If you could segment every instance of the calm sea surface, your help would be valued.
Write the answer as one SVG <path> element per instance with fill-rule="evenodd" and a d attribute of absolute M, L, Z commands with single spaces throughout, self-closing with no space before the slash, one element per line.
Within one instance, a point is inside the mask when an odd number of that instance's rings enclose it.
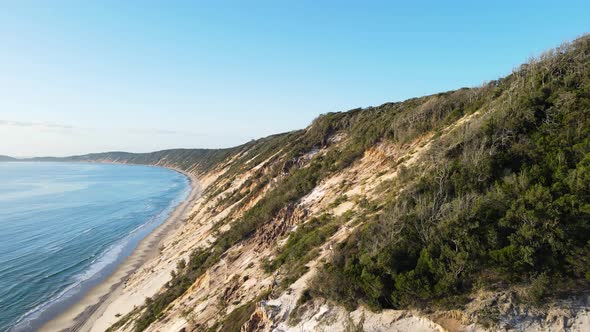
<path fill-rule="evenodd" d="M 158 167 L 77 163 L 50 163 L 0 162 L 0 331 L 33 331 L 77 301 L 91 288 L 107 277 L 133 250 L 142 239 L 165 220 L 170 212 L 188 196 L 190 189 L 188 179 L 180 173 Z"/>

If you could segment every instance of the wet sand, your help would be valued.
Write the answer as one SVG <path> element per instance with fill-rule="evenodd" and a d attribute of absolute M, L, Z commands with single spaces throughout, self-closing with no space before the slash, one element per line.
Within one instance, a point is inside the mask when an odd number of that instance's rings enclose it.
<path fill-rule="evenodd" d="M 56 317 L 45 324 L 39 331 L 89 331 L 108 306 L 120 293 L 125 282 L 131 274 L 138 270 L 143 264 L 158 254 L 161 241 L 167 237 L 177 229 L 187 215 L 193 202 L 200 196 L 201 192 L 196 177 L 191 174 L 176 169 L 172 169 L 188 177 L 190 181 L 191 191 L 185 200 L 174 209 L 165 222 L 158 227 L 141 241 L 131 255 L 124 260 L 108 278 L 92 289 L 78 302 Z"/>

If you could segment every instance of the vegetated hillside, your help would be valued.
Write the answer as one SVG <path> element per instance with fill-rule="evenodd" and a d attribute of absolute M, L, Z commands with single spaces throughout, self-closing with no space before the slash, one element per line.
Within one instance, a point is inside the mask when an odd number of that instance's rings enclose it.
<path fill-rule="evenodd" d="M 121 152 L 117 151 L 113 152 L 95 153 L 83 155 L 66 157 L 39 157 L 26 159 L 30 161 L 59 161 L 82 162 L 107 162 L 137 164 L 157 165 L 175 168 L 186 171 L 205 172 L 211 167 L 217 164 L 225 158 L 247 147 L 250 143 L 238 147 L 226 149 L 173 149 L 147 153 L 135 153 Z"/>
<path fill-rule="evenodd" d="M 169 282 L 143 305 L 131 311 L 110 329 L 128 330 L 198 330 L 245 331 L 314 329 L 323 324 L 337 330 L 353 326 L 376 330 L 391 309 L 419 309 L 423 314 L 459 309 L 453 318 L 461 324 L 520 324 L 525 320 L 506 316 L 532 315 L 511 305 L 504 311 L 493 301 L 475 308 L 479 294 L 507 294 L 523 305 L 533 307 L 589 290 L 590 262 L 590 38 L 585 36 L 548 52 L 515 70 L 511 75 L 476 88 L 462 89 L 380 106 L 320 116 L 306 129 L 267 138 L 221 152 L 177 150 L 174 155 L 183 169 L 191 169 L 190 160 L 210 160 L 199 172 L 205 186 L 204 196 L 197 202 L 189 219 L 172 242 L 167 243 L 154 267 L 168 267 L 175 262 Z M 172 154 L 165 151 L 155 155 L 123 156 L 127 161 L 145 163 L 172 159 Z M 139 288 L 146 277 L 138 275 L 131 284 Z M 402 316 L 390 324 L 411 324 Z M 364 316 L 349 313 L 361 306 Z M 103 157 L 117 162 L 120 155 Z"/>

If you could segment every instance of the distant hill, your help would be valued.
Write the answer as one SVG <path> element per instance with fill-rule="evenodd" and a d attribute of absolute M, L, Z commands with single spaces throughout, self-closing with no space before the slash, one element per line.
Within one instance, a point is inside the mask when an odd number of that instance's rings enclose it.
<path fill-rule="evenodd" d="M 8 156 L 0 155 L 0 161 L 15 161 L 18 159 L 13 158 Z"/>
<path fill-rule="evenodd" d="M 250 142 L 236 147 L 223 149 L 172 149 L 146 153 L 133 153 L 117 151 L 110 152 L 96 153 L 65 157 L 39 157 L 24 159 L 27 161 L 43 161 L 66 162 L 108 162 L 128 164 L 140 164 L 162 166 L 175 168 L 190 172 L 201 173 L 206 172 L 227 158 L 249 148 L 255 143 L 267 140 L 269 138 L 264 138 L 259 140 Z"/>

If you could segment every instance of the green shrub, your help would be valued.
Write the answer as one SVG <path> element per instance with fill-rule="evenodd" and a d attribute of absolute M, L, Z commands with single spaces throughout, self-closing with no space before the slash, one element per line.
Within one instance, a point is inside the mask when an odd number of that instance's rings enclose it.
<path fill-rule="evenodd" d="M 418 99 L 402 103 L 407 110 L 395 117 L 392 139 L 403 144 L 424 131 L 433 131 L 463 115 L 479 110 L 487 113 L 471 126 L 438 137 L 429 153 L 430 163 L 423 163 L 416 179 L 406 179 L 401 194 L 386 202 L 379 218 L 369 220 L 344 243 L 314 281 L 315 293 L 335 300 L 352 309 L 361 302 L 373 308 L 392 308 L 459 305 L 476 284 L 481 287 L 519 283 L 528 285 L 531 301 L 538 302 L 554 290 L 546 286 L 556 280 L 576 280 L 583 283 L 589 275 L 590 249 L 590 91 L 590 37 L 584 37 L 564 49 L 546 56 L 522 70 L 482 88 L 469 98 L 469 90 L 461 90 L 436 96 L 423 103 Z"/>

